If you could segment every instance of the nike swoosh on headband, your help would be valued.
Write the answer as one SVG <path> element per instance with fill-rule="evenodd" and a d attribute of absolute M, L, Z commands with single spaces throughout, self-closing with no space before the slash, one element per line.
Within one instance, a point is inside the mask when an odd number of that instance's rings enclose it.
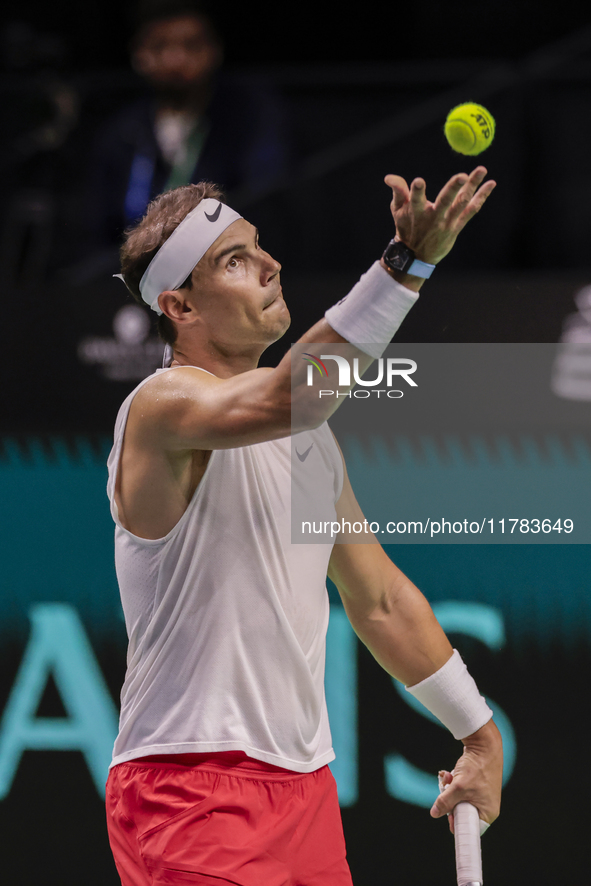
<path fill-rule="evenodd" d="M 210 215 L 206 212 L 204 214 L 208 221 L 213 222 L 217 221 L 221 212 L 222 204 L 220 203 L 214 213 Z"/>
<path fill-rule="evenodd" d="M 205 198 L 186 216 L 160 248 L 148 266 L 139 284 L 140 292 L 144 301 L 158 314 L 162 313 L 158 303 L 158 296 L 165 291 L 173 291 L 181 286 L 208 249 L 230 224 L 241 218 L 240 214 L 214 198 Z"/>

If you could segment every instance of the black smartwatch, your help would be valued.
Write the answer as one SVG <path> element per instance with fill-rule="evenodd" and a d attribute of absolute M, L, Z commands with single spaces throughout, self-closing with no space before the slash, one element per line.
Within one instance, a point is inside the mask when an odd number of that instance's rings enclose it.
<path fill-rule="evenodd" d="M 429 278 L 436 266 L 421 261 L 416 258 L 414 251 L 407 246 L 401 241 L 392 239 L 384 252 L 382 257 L 385 263 L 390 270 L 408 274 L 423 278 Z"/>

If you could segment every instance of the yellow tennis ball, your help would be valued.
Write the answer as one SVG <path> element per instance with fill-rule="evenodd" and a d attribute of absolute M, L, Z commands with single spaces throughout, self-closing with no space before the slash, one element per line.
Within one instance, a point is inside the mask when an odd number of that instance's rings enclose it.
<path fill-rule="evenodd" d="M 453 108 L 448 114 L 444 128 L 446 138 L 453 150 L 464 155 L 477 155 L 490 146 L 495 134 L 495 120 L 488 110 L 482 106 L 474 103 L 466 103 Z"/>

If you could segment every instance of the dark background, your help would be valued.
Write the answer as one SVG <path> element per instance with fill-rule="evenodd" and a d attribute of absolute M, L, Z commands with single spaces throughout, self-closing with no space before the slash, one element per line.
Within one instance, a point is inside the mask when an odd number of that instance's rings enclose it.
<path fill-rule="evenodd" d="M 493 3 L 440 5 L 425 2 L 397 8 L 372 3 L 346 13 L 342 7 L 298 4 L 275 13 L 228 3 L 210 7 L 226 46 L 226 68 L 240 78 L 261 78 L 285 105 L 294 157 L 293 170 L 282 185 L 259 195 L 230 192 L 227 199 L 260 228 L 262 245 L 283 264 L 284 289 L 293 320 L 289 338 L 271 347 L 262 361 L 272 365 L 326 308 L 345 293 L 393 236 L 385 173 L 425 177 L 431 199 L 451 174 L 484 161 L 498 185 L 480 216 L 472 222 L 427 286 L 399 335 L 401 341 L 558 341 L 565 318 L 574 312 L 573 294 L 590 279 L 591 195 L 588 152 L 591 129 L 591 24 L 576 3 L 561 4 L 560 12 L 521 2 L 500 8 Z M 3 297 L 5 380 L 0 402 L 6 431 L 81 429 L 109 434 L 117 408 L 130 385 L 102 382 L 96 367 L 81 366 L 77 347 L 85 336 L 111 336 L 114 312 L 132 299 L 111 275 L 118 270 L 116 249 L 88 249 L 80 235 L 91 211 L 82 192 L 93 140 L 106 119 L 146 90 L 127 62 L 132 6 L 111 3 L 38 6 L 24 3 L 3 6 L 0 106 L 3 136 L 0 151 L 0 290 Z M 466 99 L 483 102 L 497 118 L 497 134 L 491 147 L 476 160 L 452 153 L 441 131 L 448 109 Z M 65 94 L 74 110 L 59 129 L 48 88 Z M 31 360 L 45 364 L 44 385 L 51 385 L 51 398 L 39 398 L 39 379 Z M 53 121 L 55 133 L 39 135 Z"/>
<path fill-rule="evenodd" d="M 314 4 L 306 0 L 280 8 L 245 6 L 242 2 L 204 3 L 225 39 L 228 62 L 242 65 L 263 64 L 343 62 L 347 64 L 363 61 L 425 60 L 472 57 L 517 59 L 588 24 L 590 15 L 576 2 L 564 2 L 559 9 L 543 8 L 532 0 L 522 0 L 504 8 L 488 0 L 475 5 L 456 0 L 443 7 L 429 0 L 393 7 L 389 4 L 372 2 L 346 8 L 333 3 Z M 124 67 L 134 4 L 103 0 L 91 0 L 83 4 L 57 2 L 50 7 L 33 1 L 8 0 L 3 6 L 3 20 L 8 21 L 26 21 L 42 31 L 60 36 L 67 43 L 69 65 L 76 71 Z"/>
<path fill-rule="evenodd" d="M 379 256 L 393 232 L 383 175 L 424 176 L 432 198 L 450 175 L 473 164 L 450 151 L 441 132 L 447 110 L 463 100 L 483 102 L 498 120 L 495 142 L 482 158 L 499 187 L 427 285 L 397 340 L 409 342 L 558 342 L 566 317 L 576 311 L 572 296 L 591 279 L 591 172 L 591 19 L 581 4 L 422 2 L 405 4 L 283 4 L 277 7 L 221 2 L 211 9 L 225 43 L 227 68 L 244 77 L 261 76 L 282 98 L 288 110 L 296 161 L 293 176 L 273 193 L 227 196 L 261 231 L 261 243 L 284 265 L 284 290 L 294 320 L 288 338 L 270 349 L 263 361 L 271 365 Z M 53 440 L 61 439 L 79 464 L 78 442 L 85 439 L 100 464 L 119 404 L 139 379 L 112 380 L 79 358 L 80 342 L 89 336 L 111 338 L 114 315 L 129 301 L 112 274 L 118 270 L 115 252 L 83 256 L 77 233 L 85 210 L 81 188 L 92 139 L 104 119 L 144 89 L 126 62 L 132 12 L 126 3 L 100 2 L 38 4 L 10 1 L 3 4 L 0 91 L 0 291 L 3 325 L 0 430 L 5 466 L 8 443 L 15 440 L 23 465 L 35 465 L 35 445 L 45 466 L 54 464 Z M 468 644 L 467 657 L 478 680 L 510 712 L 520 748 L 517 769 L 506 791 L 503 816 L 485 839 L 486 882 L 516 886 L 533 877 L 542 886 L 564 879 L 582 884 L 588 876 L 580 823 L 587 813 L 588 773 L 580 710 L 586 696 L 591 650 L 588 618 L 566 636 L 559 616 L 573 586 L 580 601 L 588 595 L 587 549 L 570 558 L 567 546 L 555 546 L 555 575 L 540 606 L 525 614 L 507 603 L 508 645 L 496 655 Z M 444 823 L 431 823 L 426 812 L 386 797 L 381 766 L 395 728 L 404 752 L 425 770 L 453 765 L 454 743 L 428 724 L 418 735 L 388 682 L 361 649 L 359 667 L 360 800 L 343 815 L 356 886 L 453 881 L 453 851 Z M 112 886 L 118 882 L 107 846 L 102 806 L 78 752 L 27 751 L 9 795 L 0 805 L 4 877 L 15 886 L 38 884 Z M 495 566 L 456 550 L 453 569 L 443 552 L 399 549 L 395 558 L 428 595 L 455 596 L 451 576 L 469 573 L 474 594 L 503 583 L 534 599 L 550 567 L 534 576 L 534 562 L 495 548 Z M 1 585 L 6 629 L 2 641 L 0 700 L 7 699 L 26 643 L 27 626 L 18 579 Z M 121 623 L 100 624 L 100 598 L 83 618 L 114 699 L 118 697 L 125 664 L 125 637 Z M 45 94 L 48 81 L 66 88 L 77 109 L 65 135 L 40 146 L 31 135 L 53 117 Z M 39 564 L 39 599 L 75 599 L 73 588 L 60 586 L 59 568 Z M 49 683 L 39 716 L 63 715 L 58 693 Z M 14 517 L 9 496 L 2 515 L 4 539 Z M 33 511 L 27 533 L 40 530 Z M 64 558 L 71 556 L 67 538 L 62 540 Z M 6 563 L 20 555 L 6 547 Z"/>

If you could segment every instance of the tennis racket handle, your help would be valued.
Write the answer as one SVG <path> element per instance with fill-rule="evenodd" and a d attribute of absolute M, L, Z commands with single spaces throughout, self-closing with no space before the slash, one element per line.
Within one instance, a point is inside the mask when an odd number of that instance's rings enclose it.
<path fill-rule="evenodd" d="M 457 880 L 458 886 L 482 886 L 482 869 L 479 812 L 471 803 L 461 802 L 454 808 L 454 830 Z"/>

